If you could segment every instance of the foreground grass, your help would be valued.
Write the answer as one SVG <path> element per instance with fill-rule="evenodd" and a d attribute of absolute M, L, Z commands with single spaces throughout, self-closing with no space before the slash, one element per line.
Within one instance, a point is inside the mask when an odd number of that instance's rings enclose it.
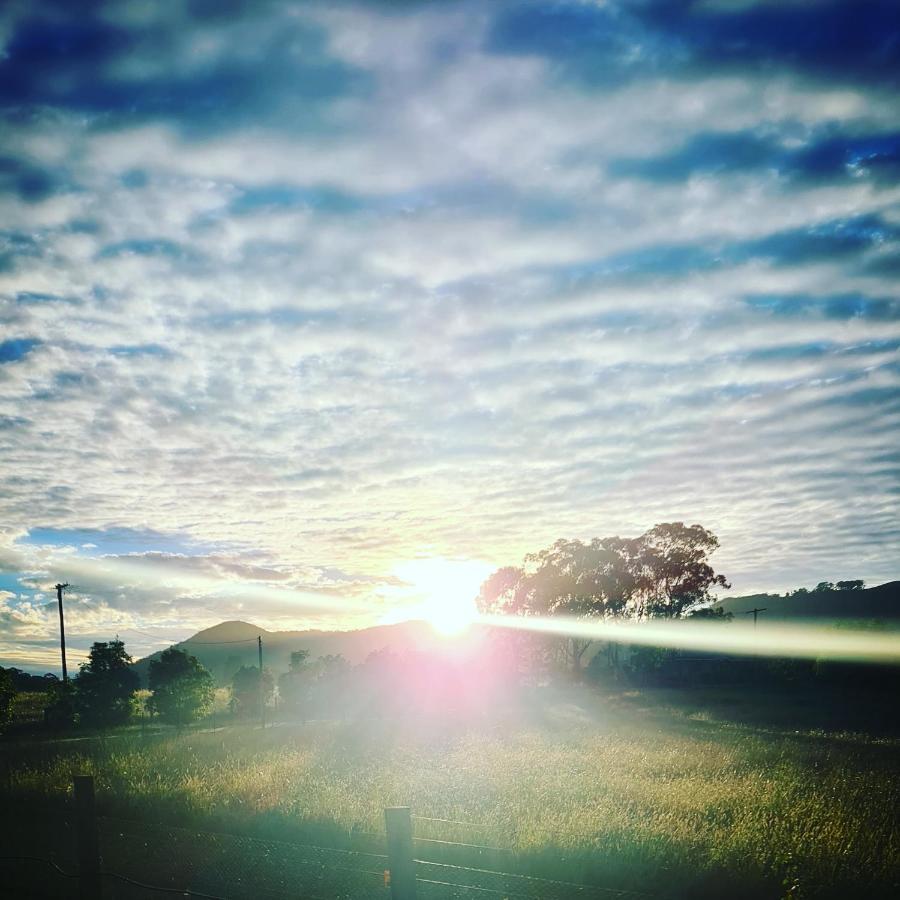
<path fill-rule="evenodd" d="M 280 839 L 340 838 L 352 830 L 381 833 L 385 806 L 408 804 L 416 815 L 478 823 L 482 828 L 420 823 L 422 835 L 516 850 L 516 865 L 531 873 L 677 896 L 892 896 L 898 887 L 900 785 L 897 741 L 854 733 L 769 731 L 717 720 L 714 714 L 639 698 L 601 701 L 587 693 L 573 698 L 554 697 L 505 720 L 475 725 L 377 722 L 276 727 L 263 732 L 251 728 L 143 740 L 137 737 L 10 751 L 10 801 L 66 796 L 74 774 L 94 773 L 106 813 Z"/>

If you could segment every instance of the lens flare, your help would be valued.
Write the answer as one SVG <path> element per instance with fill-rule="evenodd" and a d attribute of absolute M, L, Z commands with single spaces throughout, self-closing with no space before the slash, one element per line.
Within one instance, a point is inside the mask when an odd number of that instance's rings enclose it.
<path fill-rule="evenodd" d="M 900 632 L 864 630 L 860 628 L 791 623 L 748 625 L 738 622 L 707 622 L 686 620 L 635 622 L 595 621 L 562 617 L 556 618 L 487 615 L 478 617 L 480 623 L 494 627 L 594 640 L 741 655 L 819 659 L 893 664 L 900 663 Z"/>

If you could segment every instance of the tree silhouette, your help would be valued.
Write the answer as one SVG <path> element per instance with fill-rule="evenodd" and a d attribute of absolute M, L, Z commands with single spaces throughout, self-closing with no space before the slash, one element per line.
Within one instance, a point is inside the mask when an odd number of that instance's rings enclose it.
<path fill-rule="evenodd" d="M 11 673 L 0 666 L 0 727 L 11 719 L 12 706 L 15 695 L 13 680 Z"/>
<path fill-rule="evenodd" d="M 173 647 L 164 651 L 158 659 L 151 662 L 148 675 L 151 694 L 148 706 L 165 721 L 178 725 L 186 724 L 198 718 L 209 709 L 213 700 L 214 688 L 212 675 L 201 665 L 197 658 L 180 649 Z"/>
<path fill-rule="evenodd" d="M 712 599 L 710 589 L 716 586 L 724 588 L 730 587 L 724 576 L 715 574 L 707 559 L 719 546 L 718 539 L 711 532 L 699 525 L 686 526 L 681 522 L 658 524 L 637 539 L 636 552 L 630 564 L 635 583 L 632 615 L 639 619 L 654 617 L 680 618 L 689 610 L 707 603 Z"/>
<path fill-rule="evenodd" d="M 836 589 L 840 591 L 848 591 L 863 590 L 865 586 L 865 582 L 862 580 L 843 580 L 836 583 Z"/>
<path fill-rule="evenodd" d="M 139 675 L 130 667 L 133 658 L 126 652 L 123 641 L 116 640 L 108 642 L 95 642 L 91 648 L 88 661 L 81 664 L 79 673 L 75 680 L 75 704 L 82 722 L 95 725 L 112 725 L 127 721 L 131 712 L 130 703 L 132 696 L 140 685 Z"/>
<path fill-rule="evenodd" d="M 309 661 L 309 651 L 304 649 L 291 652 L 289 671 L 281 675 L 278 682 L 279 694 L 284 710 L 290 714 L 303 716 L 308 705 L 312 674 L 312 670 Z"/>
<path fill-rule="evenodd" d="M 231 708 L 233 712 L 239 716 L 260 715 L 260 699 L 264 703 L 268 703 L 274 693 L 274 683 L 270 670 L 264 669 L 262 675 L 262 692 L 260 688 L 260 670 L 253 666 L 242 666 L 234 675 L 232 679 L 232 689 Z"/>
<path fill-rule="evenodd" d="M 607 618 L 678 618 L 711 602 L 711 588 L 730 586 L 723 576 L 716 574 L 707 560 L 719 545 L 716 536 L 701 526 L 675 522 L 656 525 L 637 538 L 596 538 L 586 543 L 579 540 L 558 540 L 549 548 L 526 556 L 523 567 L 501 567 L 484 582 L 476 602 L 481 613 Z M 567 662 L 577 671 L 591 640 L 570 637 L 563 642 Z M 542 645 L 533 637 L 519 640 L 533 649 Z"/>

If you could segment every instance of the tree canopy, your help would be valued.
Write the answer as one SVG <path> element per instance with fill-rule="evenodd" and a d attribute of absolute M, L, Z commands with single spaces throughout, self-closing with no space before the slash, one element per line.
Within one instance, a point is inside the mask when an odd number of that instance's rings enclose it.
<path fill-rule="evenodd" d="M 308 704 L 310 688 L 312 677 L 312 671 L 309 661 L 309 650 L 304 649 L 291 652 L 290 657 L 289 671 L 280 675 L 278 682 L 279 696 L 284 705 L 286 711 L 296 715 L 303 714 Z"/>
<path fill-rule="evenodd" d="M 173 647 L 164 651 L 159 658 L 151 662 L 148 675 L 151 694 L 148 706 L 165 721 L 178 725 L 185 724 L 198 718 L 209 709 L 213 700 L 214 688 L 212 675 L 201 665 L 197 658 L 180 649 Z"/>
<path fill-rule="evenodd" d="M 132 659 L 125 649 L 124 643 L 118 639 L 110 642 L 95 642 L 91 648 L 88 661 L 81 664 L 79 673 L 75 680 L 75 691 L 76 705 L 81 721 L 96 725 L 108 725 L 121 723 L 129 718 L 131 710 L 130 703 L 132 696 L 140 685 L 139 675 L 130 667 Z"/>
<path fill-rule="evenodd" d="M 234 675 L 232 679 L 232 694 L 231 705 L 234 712 L 240 716 L 258 715 L 260 711 L 260 703 L 268 703 L 274 692 L 274 683 L 271 672 L 264 668 L 262 674 L 262 683 L 260 683 L 260 669 L 254 666 L 242 666 Z"/>
<path fill-rule="evenodd" d="M 9 671 L 0 667 L 0 727 L 9 720 L 11 713 L 15 692 L 12 675 Z"/>
<path fill-rule="evenodd" d="M 585 542 L 578 540 L 558 540 L 548 548 L 526 556 L 522 567 L 504 567 L 496 571 L 484 582 L 476 602 L 481 612 L 501 614 L 643 619 L 656 618 L 679 618 L 710 603 L 713 588 L 730 586 L 724 577 L 713 570 L 708 559 L 719 545 L 716 535 L 701 526 L 674 522 L 656 525 L 636 538 L 606 537 Z M 568 639 L 569 660 L 577 667 L 590 641 Z"/>

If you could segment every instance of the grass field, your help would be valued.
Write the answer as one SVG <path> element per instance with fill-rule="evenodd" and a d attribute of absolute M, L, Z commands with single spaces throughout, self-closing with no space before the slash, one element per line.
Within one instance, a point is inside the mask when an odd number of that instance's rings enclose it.
<path fill-rule="evenodd" d="M 415 814 L 480 824 L 482 829 L 441 825 L 441 838 L 490 844 L 516 851 L 519 866 L 533 873 L 668 896 L 829 897 L 896 895 L 900 881 L 900 740 L 889 732 L 837 730 L 832 708 L 818 717 L 809 698 L 781 698 L 774 712 L 769 701 L 742 695 L 672 693 L 600 695 L 583 690 L 544 696 L 487 723 L 382 722 L 283 724 L 264 731 L 242 726 L 212 732 L 146 737 L 125 734 L 96 740 L 6 745 L 12 806 L 65 796 L 75 773 L 95 774 L 102 808 L 110 814 L 285 840 L 340 839 L 351 829 L 382 832 L 384 807 L 409 804 Z M 846 706 L 849 715 L 860 711 L 852 697 Z"/>

